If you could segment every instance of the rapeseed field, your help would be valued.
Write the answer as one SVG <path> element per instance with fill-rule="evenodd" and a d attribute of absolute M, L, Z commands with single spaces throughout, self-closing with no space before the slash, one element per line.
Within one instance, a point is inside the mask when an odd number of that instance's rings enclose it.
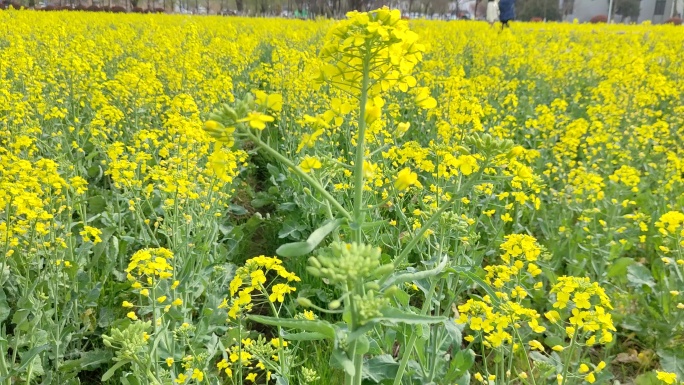
<path fill-rule="evenodd" d="M 684 33 L 676 26 L 518 23 L 503 31 L 480 22 L 407 21 L 396 11 L 384 8 L 365 13 L 352 12 L 344 19 L 314 21 L 73 12 L 0 11 L 0 384 L 498 384 L 684 384 Z"/>

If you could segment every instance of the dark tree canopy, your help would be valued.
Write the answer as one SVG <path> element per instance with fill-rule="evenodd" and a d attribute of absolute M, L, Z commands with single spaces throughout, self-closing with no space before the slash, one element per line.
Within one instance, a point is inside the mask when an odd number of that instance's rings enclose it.
<path fill-rule="evenodd" d="M 556 21 L 561 19 L 561 13 L 560 13 L 558 1 L 554 0 L 517 0 L 516 7 L 517 19 L 524 21 L 528 21 L 534 18 L 539 18 L 551 21 Z"/>

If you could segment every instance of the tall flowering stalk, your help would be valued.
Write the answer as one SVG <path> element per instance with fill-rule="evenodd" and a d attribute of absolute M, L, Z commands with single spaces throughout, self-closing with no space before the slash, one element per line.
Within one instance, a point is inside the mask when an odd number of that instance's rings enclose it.
<path fill-rule="evenodd" d="M 354 162 L 354 198 L 353 219 L 357 227 L 353 239 L 357 242 L 362 242 L 363 206 L 364 164 L 366 147 L 365 140 L 367 126 L 381 117 L 383 103 L 381 93 L 397 88 L 404 91 L 416 85 L 416 80 L 411 74 L 414 67 L 422 58 L 423 45 L 417 43 L 418 35 L 410 30 L 406 21 L 401 20 L 400 11 L 384 8 L 379 10 L 367 13 L 351 12 L 347 14 L 347 19 L 337 24 L 328 32 L 327 41 L 321 52 L 320 58 L 327 63 L 322 67 L 317 82 L 331 85 L 349 93 L 359 101 L 356 141 L 356 154 Z"/>
<path fill-rule="evenodd" d="M 343 295 L 330 303 L 325 312 L 342 313 L 347 325 L 343 333 L 330 333 L 340 347 L 336 358 L 345 368 L 347 385 L 361 384 L 364 354 L 368 351 L 368 340 L 361 329 L 384 317 L 383 309 L 390 309 L 391 284 L 381 289 L 378 283 L 394 271 L 394 264 L 380 264 L 381 249 L 367 244 L 363 231 L 366 213 L 364 195 L 365 180 L 373 176 L 373 165 L 366 161 L 368 128 L 382 117 L 384 102 L 382 94 L 397 90 L 405 92 L 418 83 L 412 74 L 413 69 L 422 59 L 423 45 L 418 42 L 418 35 L 410 30 L 406 21 L 402 20 L 399 11 L 383 8 L 372 12 L 349 12 L 346 20 L 337 23 L 328 33 L 319 58 L 323 63 L 315 79 L 318 86 L 326 84 L 348 95 L 349 103 L 333 102 L 329 110 L 317 117 L 305 116 L 302 122 L 320 128 L 312 134 L 305 134 L 297 151 L 313 146 L 317 138 L 330 123 L 340 125 L 344 115 L 354 111 L 358 113 L 356 121 L 349 124 L 357 129 L 352 138 L 355 145 L 351 176 L 353 183 L 353 199 L 351 209 L 331 195 L 315 176 L 317 170 L 323 167 L 319 158 L 306 155 L 298 165 L 269 144 L 262 136 L 267 124 L 274 121 L 273 112 L 279 112 L 282 107 L 282 98 L 277 94 L 269 95 L 260 91 L 231 107 L 225 105 L 215 111 L 205 126 L 206 131 L 221 143 L 232 145 L 236 138 L 244 138 L 254 143 L 263 151 L 299 176 L 326 201 L 330 212 L 342 217 L 325 225 L 313 233 L 307 242 L 283 246 L 278 252 L 284 256 L 300 256 L 310 253 L 324 237 L 346 221 L 351 231 L 351 243 L 335 242 L 316 256 L 309 259 L 309 274 L 323 278 L 339 288 Z M 406 168 L 395 177 L 394 186 L 397 191 L 404 191 L 419 184 L 417 174 Z M 315 321 L 290 323 L 281 319 L 268 319 L 261 317 L 256 321 L 281 326 L 314 328 Z M 422 108 L 433 108 L 436 102 L 425 88 L 417 91 L 416 103 Z M 302 298 L 301 305 L 314 306 L 310 301 Z M 437 322 L 435 318 L 425 317 L 425 322 Z M 327 331 L 334 330 L 331 325 L 322 328 Z M 416 245 L 415 241 L 409 244 L 409 249 Z M 410 347 L 405 354 L 411 355 Z"/>

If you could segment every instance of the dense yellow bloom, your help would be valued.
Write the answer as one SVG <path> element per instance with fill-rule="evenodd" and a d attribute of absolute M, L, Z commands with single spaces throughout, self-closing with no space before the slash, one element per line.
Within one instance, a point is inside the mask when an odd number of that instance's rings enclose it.
<path fill-rule="evenodd" d="M 167 279 L 173 276 L 173 267 L 169 264 L 169 260 L 173 259 L 173 254 L 170 250 L 163 248 L 157 248 L 155 249 L 144 249 L 137 252 L 132 256 L 129 265 L 125 271 L 129 274 L 129 280 L 135 280 L 131 274 L 135 273 L 139 278 L 146 277 L 152 278 L 157 277 L 161 279 Z"/>
<path fill-rule="evenodd" d="M 272 286 L 270 293 L 267 293 L 265 287 L 271 284 L 267 277 L 270 272 L 274 273 L 278 277 L 284 279 L 288 282 L 299 282 L 300 278 L 285 269 L 282 265 L 282 261 L 276 257 L 257 256 L 246 261 L 244 266 L 238 268 L 234 276 L 229 285 L 231 299 L 225 299 L 220 308 L 228 307 L 228 313 L 229 319 L 235 319 L 244 311 L 250 311 L 253 306 L 253 297 L 260 292 L 267 296 L 268 300 L 272 302 L 284 302 L 285 295 L 293 292 L 297 289 L 287 284 L 279 283 Z"/>

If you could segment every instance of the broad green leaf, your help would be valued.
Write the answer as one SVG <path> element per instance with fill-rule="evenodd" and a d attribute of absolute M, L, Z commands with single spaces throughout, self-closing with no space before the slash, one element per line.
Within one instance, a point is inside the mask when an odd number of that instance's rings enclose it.
<path fill-rule="evenodd" d="M 664 371 L 671 373 L 675 373 L 678 379 L 684 379 L 684 349 L 683 350 L 680 344 L 680 348 L 662 349 L 658 350 L 657 353 L 660 358 L 660 364 Z"/>
<path fill-rule="evenodd" d="M 444 323 L 446 331 L 450 341 L 450 345 L 457 347 L 460 347 L 462 340 L 462 333 L 461 328 L 457 325 L 453 319 L 447 319 Z"/>
<path fill-rule="evenodd" d="M 331 354 L 330 362 L 332 366 L 341 367 L 348 375 L 353 376 L 355 372 L 353 361 L 347 356 L 347 353 L 336 347 Z"/>
<path fill-rule="evenodd" d="M 607 278 L 616 277 L 623 277 L 627 275 L 628 267 L 634 263 L 634 259 L 626 257 L 622 257 L 612 262 L 610 267 L 607 272 Z"/>
<path fill-rule="evenodd" d="M 640 264 L 634 264 L 627 267 L 627 278 L 630 285 L 635 287 L 640 288 L 644 285 L 654 288 L 656 284 L 651 273 L 649 269 L 644 266 Z"/>
<path fill-rule="evenodd" d="M 430 316 L 417 314 L 408 312 L 392 307 L 387 307 L 381 310 L 382 315 L 384 316 L 373 319 L 377 321 L 386 321 L 398 324 L 402 323 L 405 324 L 433 324 L 445 322 L 448 318 L 439 316 Z"/>
<path fill-rule="evenodd" d="M 461 372 L 467 372 L 473 365 L 475 361 L 475 355 L 472 350 L 468 349 L 469 350 L 462 350 L 458 351 L 454 357 L 457 365 L 457 369 Z"/>
<path fill-rule="evenodd" d="M 7 319 L 9 315 L 10 311 L 10 309 L 8 303 L 6 299 L 6 295 L 3 289 L 1 287 L 0 289 L 0 323 L 1 323 Z"/>
<path fill-rule="evenodd" d="M 657 374 L 653 371 L 650 372 L 644 373 L 637 376 L 634 383 L 637 385 L 661 385 L 664 383 L 657 379 Z"/>
<path fill-rule="evenodd" d="M 274 317 L 251 315 L 247 317 L 252 321 L 267 325 L 284 327 L 289 328 L 296 329 L 308 332 L 319 333 L 329 339 L 334 339 L 335 335 L 335 329 L 330 323 L 320 320 L 308 320 L 286 319 L 282 319 Z"/>
<path fill-rule="evenodd" d="M 459 350 L 454 356 L 449 365 L 449 368 L 445 379 L 451 383 L 467 375 L 469 370 L 473 365 L 475 361 L 475 355 L 472 350 L 468 349 L 469 350 Z"/>
<path fill-rule="evenodd" d="M 22 364 L 16 369 L 17 373 L 22 371 L 31 364 L 32 360 L 37 356 L 44 351 L 49 349 L 50 344 L 45 344 L 34 347 L 20 357 L 22 357 Z"/>
<path fill-rule="evenodd" d="M 370 349 L 370 341 L 368 337 L 369 336 L 363 335 L 357 339 L 356 344 L 356 348 L 355 353 L 358 355 L 365 355 Z"/>
<path fill-rule="evenodd" d="M 387 354 L 383 354 L 372 358 L 364 362 L 363 371 L 363 378 L 372 380 L 377 383 L 381 383 L 382 381 L 395 378 L 399 367 L 399 363 L 395 361 L 391 355 Z"/>
<path fill-rule="evenodd" d="M 342 224 L 345 220 L 341 219 L 335 219 L 328 222 L 311 233 L 307 240 L 308 241 L 290 243 L 280 246 L 276 251 L 277 254 L 283 257 L 296 257 L 308 254 L 315 249 L 322 240 L 329 234 Z"/>

